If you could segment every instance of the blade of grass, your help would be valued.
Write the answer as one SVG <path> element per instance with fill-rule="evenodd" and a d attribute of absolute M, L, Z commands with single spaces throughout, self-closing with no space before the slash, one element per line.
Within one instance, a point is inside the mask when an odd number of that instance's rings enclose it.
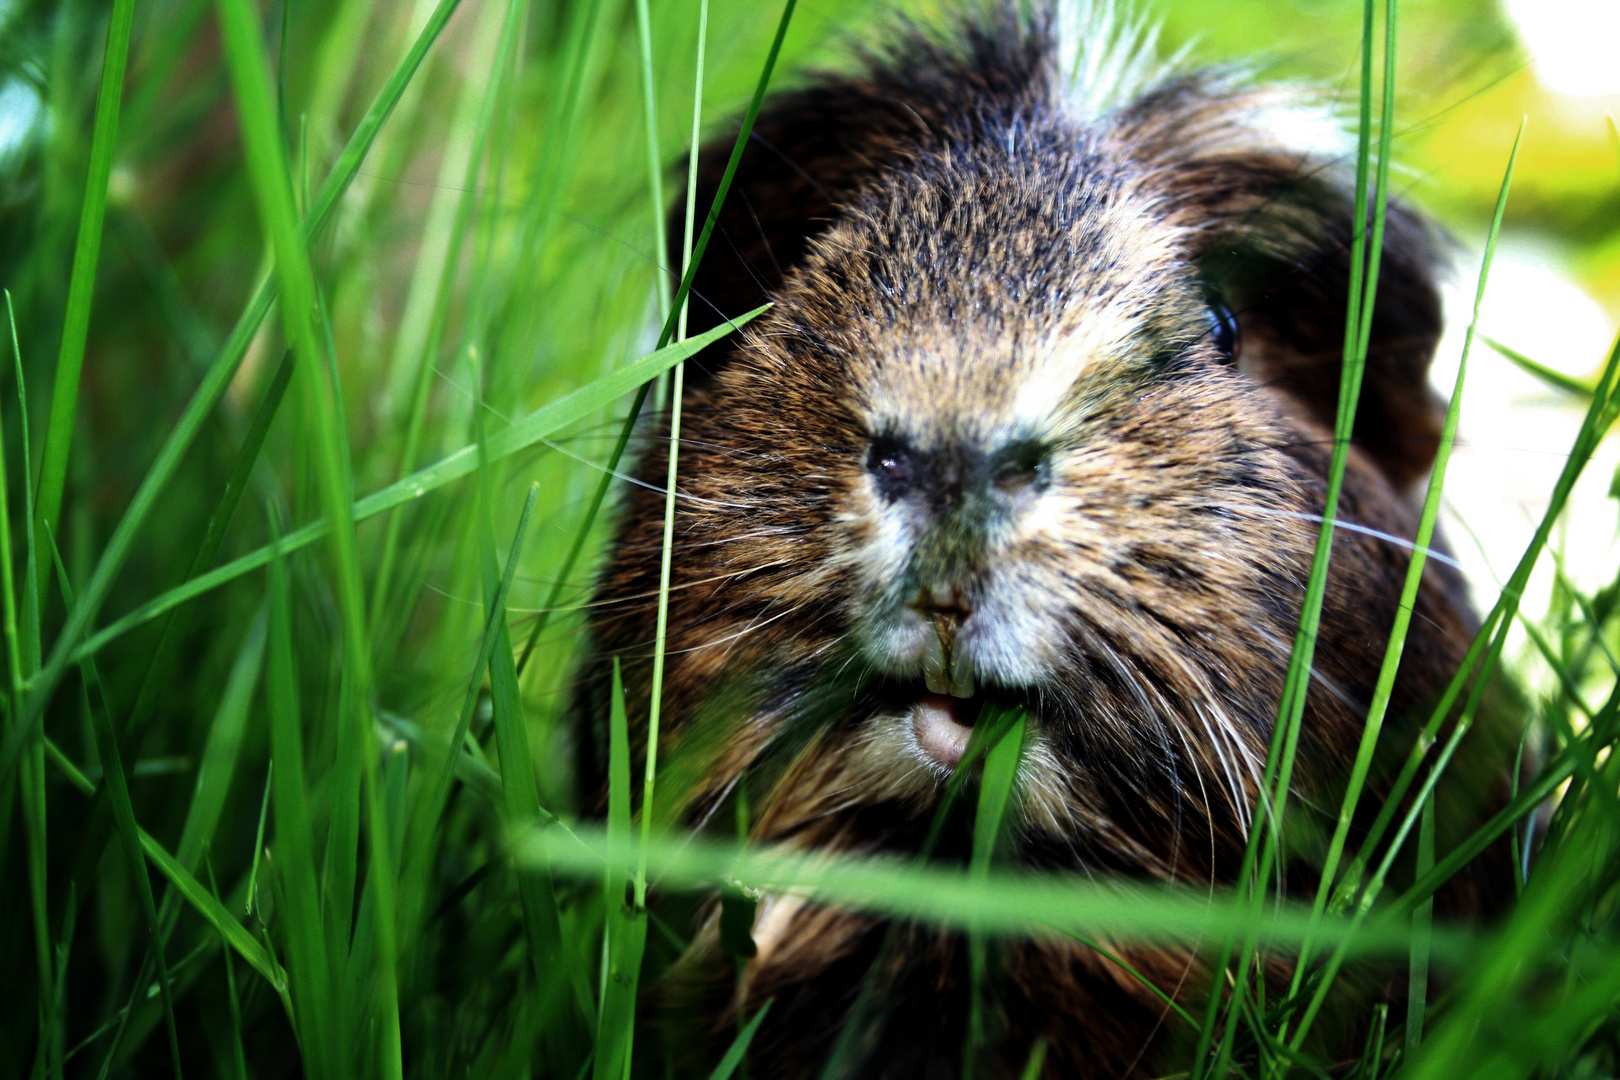
<path fill-rule="evenodd" d="M 670 396 L 665 509 L 643 786 L 641 832 L 644 841 L 652 835 L 663 684 L 666 660 L 668 601 L 673 565 L 673 539 L 684 384 L 684 363 L 674 366 Z M 614 974 L 619 981 L 614 1003 L 624 1015 L 620 1027 L 610 1030 L 619 1057 L 609 1063 L 628 1077 L 633 1034 L 635 981 L 646 936 L 647 868 L 644 860 L 637 862 L 633 879 L 633 903 L 621 922 Z M 656 252 L 663 258 L 663 193 L 646 0 L 636 0 L 642 52 L 642 68 Z M 693 264 L 693 214 L 695 203 L 708 12 L 707 0 L 700 0 L 698 45 L 683 250 L 683 276 L 689 275 Z M 686 337 L 687 310 L 684 296 L 680 301 L 676 334 L 681 341 Z M 669 312 L 666 291 L 661 280 L 657 298 L 667 326 Z M 622 713 L 622 685 L 615 662 L 616 708 Z M 610 895 L 609 904 L 623 903 Z"/>
<path fill-rule="evenodd" d="M 636 998 L 648 923 L 646 908 L 627 902 L 628 870 L 626 864 L 609 864 L 604 875 L 604 900 L 607 910 L 605 956 L 593 1071 L 594 1080 L 616 1080 L 628 1076 L 633 1048 Z M 631 838 L 631 766 L 626 708 L 619 662 L 615 657 L 610 714 L 609 795 L 607 830 L 617 843 L 625 843 Z"/>
<path fill-rule="evenodd" d="M 229 940 L 221 933 L 221 940 L 225 947 L 222 952 L 227 990 L 230 1022 L 231 1080 L 247 1080 L 247 1070 L 242 1038 L 242 1017 Z M 207 866 L 210 891 L 216 903 L 219 903 L 219 893 L 212 866 L 210 861 Z"/>
<path fill-rule="evenodd" d="M 991 861 L 1003 839 L 1003 823 L 1008 802 L 1012 795 L 1023 750 L 1027 721 L 1021 713 L 1007 725 L 987 747 L 975 817 L 969 874 L 982 881 L 987 879 Z M 986 1043 L 984 1019 L 988 955 L 987 943 L 982 931 L 969 934 L 969 1020 L 964 1049 L 962 1076 L 967 1079 L 977 1072 L 978 1059 Z"/>
<path fill-rule="evenodd" d="M 0 425 L 0 598 L 8 676 L 6 686 L 4 715 L 0 730 L 9 734 L 20 716 L 24 681 L 28 675 L 23 666 L 23 651 L 18 623 L 9 509 L 9 496 L 3 425 Z M 0 774 L 0 838 L 11 836 L 12 776 Z M 20 375 L 20 350 L 10 290 L 4 290 L 15 364 Z M 0 840 L 0 860 L 6 857 L 6 841 Z M 24 517 L 28 518 L 28 502 L 24 501 Z M 41 984 L 36 991 L 42 993 L 48 988 Z M 24 809 L 30 820 L 34 810 Z M 27 834 L 32 835 L 32 828 L 26 828 Z M 31 792 L 24 792 L 25 801 Z M 26 458 L 26 438 L 23 451 Z"/>
<path fill-rule="evenodd" d="M 1420 902 L 1412 917 L 1413 931 L 1409 970 L 1405 1049 L 1408 1061 L 1414 1057 L 1421 1046 L 1427 1000 L 1429 952 L 1428 938 L 1432 928 L 1433 898 Z M 1420 877 L 1432 870 L 1435 861 L 1434 842 L 1435 818 L 1434 802 L 1431 798 L 1423 803 L 1415 872 Z"/>
<path fill-rule="evenodd" d="M 668 603 L 673 571 L 673 551 L 682 412 L 684 395 L 684 364 L 677 364 L 673 369 L 669 408 L 663 532 L 648 721 L 646 738 L 641 827 L 643 841 L 652 835 L 657 767 L 668 623 Z M 683 278 L 689 278 L 693 262 L 693 218 L 699 150 L 703 70 L 708 7 L 706 0 L 700 0 L 700 21 L 683 254 Z M 653 166 L 652 179 L 661 204 L 661 189 L 657 165 L 656 114 L 650 94 L 652 73 L 646 25 L 646 0 L 637 0 L 642 32 L 644 80 L 649 89 L 647 122 Z M 637 911 L 646 909 L 646 865 L 638 863 L 634 879 L 634 903 Z M 686 295 L 677 300 L 677 337 L 684 340 L 687 318 Z"/>
<path fill-rule="evenodd" d="M 1374 1006 L 1374 1022 L 1369 1026 L 1367 1042 L 1364 1050 L 1358 1075 L 1363 1080 L 1377 1080 L 1382 1059 L 1389 1007 L 1384 1002 Z"/>
<path fill-rule="evenodd" d="M 177 861 L 193 874 L 212 843 L 231 785 L 246 733 L 253 695 L 263 667 L 267 628 L 267 612 L 261 609 L 251 622 L 229 673 L 198 765 L 195 787 L 176 852 Z"/>
<path fill-rule="evenodd" d="M 1048 1045 L 1046 1038 L 1044 1036 L 1037 1039 L 1032 1048 L 1024 1069 L 1021 1075 L 1021 1080 L 1038 1080 L 1041 1074 Z"/>
<path fill-rule="evenodd" d="M 257 888 L 257 876 L 260 865 L 260 857 L 265 851 L 264 837 L 270 806 L 274 768 L 274 759 L 273 754 L 267 762 L 265 781 L 261 797 L 261 805 L 256 828 L 246 892 L 244 915 L 251 917 Z"/>
<path fill-rule="evenodd" d="M 73 885 L 70 881 L 66 908 L 63 914 L 61 930 L 55 950 L 54 999 L 51 1004 L 53 1019 L 53 1035 L 57 1041 L 50 1049 L 58 1075 L 63 1075 L 63 1068 L 67 1059 L 63 1037 L 66 1028 L 65 997 L 68 969 L 77 923 L 77 907 Z"/>
<path fill-rule="evenodd" d="M 515 669 L 515 662 L 506 612 L 494 607 L 493 587 L 490 591 L 489 612 L 494 616 L 495 646 L 490 658 L 491 701 L 497 744 L 499 750 L 504 807 L 510 828 L 551 817 L 542 813 Z M 561 965 L 561 928 L 551 873 L 541 860 L 519 875 L 519 897 L 537 985 L 545 987 L 548 973 L 555 973 L 560 981 L 565 970 Z"/>
<path fill-rule="evenodd" d="M 459 115 L 452 129 L 454 139 L 466 140 L 460 133 L 471 128 L 471 138 L 446 160 L 427 226 L 426 243 L 432 245 L 434 262 L 420 261 L 421 279 L 413 275 L 409 305 L 391 364 L 397 373 L 415 364 L 398 475 L 407 475 L 417 468 L 432 382 L 449 314 L 452 291 L 460 264 L 463 244 L 479 191 L 479 179 L 506 69 L 512 61 L 517 33 L 527 6 L 522 0 L 508 0 L 503 12 L 493 4 L 484 11 L 489 27 L 480 36 L 493 31 L 494 41 L 479 41 L 479 52 L 493 51 L 494 67 L 481 94 L 473 95 L 474 82 L 468 81 L 458 113 L 470 112 L 467 106 L 476 101 L 476 116 Z M 385 609 L 404 516 L 398 513 L 389 517 L 374 583 L 372 622 L 376 623 Z M 443 173 L 464 160 L 461 175 L 446 177 Z M 441 214 L 440 196 L 444 197 L 444 210 Z M 450 194 L 455 193 L 452 212 Z"/>
<path fill-rule="evenodd" d="M 26 387 L 12 296 L 8 288 L 5 295 L 13 356 L 20 426 L 21 475 L 23 484 L 26 574 L 23 584 L 24 621 L 19 629 L 16 618 L 14 567 L 10 552 L 9 503 L 0 498 L 0 520 L 5 526 L 0 548 L 5 557 L 4 577 L 6 598 L 6 646 L 11 675 L 12 706 L 7 715 L 8 728 L 16 725 L 22 713 L 23 683 L 38 669 L 40 652 L 37 592 L 37 579 L 34 574 L 35 550 L 33 519 L 27 508 L 33 504 L 33 492 Z M 0 494 L 7 483 L 3 449 L 0 444 Z M 9 782 L 9 769 L 0 769 L 0 791 L 5 791 Z"/>
<path fill-rule="evenodd" d="M 36 500 L 33 510 L 35 523 L 58 522 L 77 407 L 78 391 L 84 357 L 106 208 L 107 191 L 117 142 L 119 118 L 134 9 L 134 0 L 114 0 L 108 27 L 90 149 L 90 158 L 74 254 Z M 41 586 L 48 578 L 49 568 L 42 562 L 38 570 Z"/>
<path fill-rule="evenodd" d="M 727 880 L 767 892 L 802 890 L 817 902 L 889 914 L 950 927 L 1014 934 L 1041 927 L 1107 937 L 1190 942 L 1252 928 L 1260 941 L 1297 946 L 1312 929 L 1308 906 L 1286 903 L 1270 906 L 1255 920 L 1248 898 L 1234 892 L 1210 893 L 1083 878 L 1078 875 L 991 869 L 983 878 L 955 868 L 764 846 L 739 849 L 734 841 L 673 833 L 653 839 L 645 848 L 649 871 L 665 889 L 711 890 Z M 556 826 L 516 834 L 510 849 L 520 865 L 533 865 L 544 856 L 555 873 L 597 879 L 613 863 L 633 864 L 642 854 L 641 840 L 610 841 L 603 827 L 576 822 L 567 832 Z M 1349 940 L 1351 953 L 1407 955 L 1411 933 L 1406 925 L 1376 920 L 1356 927 L 1347 919 L 1329 917 L 1320 926 L 1321 941 Z M 1432 955 L 1439 961 L 1465 956 L 1481 935 L 1476 926 L 1440 924 L 1435 926 Z"/>
<path fill-rule="evenodd" d="M 303 1067 L 314 1076 L 333 1080 L 342 1075 L 343 1051 L 329 1040 L 328 994 L 335 988 L 319 904 L 320 885 L 316 877 L 315 841 L 309 814 L 299 699 L 299 675 L 293 641 L 291 600 L 284 562 L 279 556 L 271 564 L 269 576 L 269 621 L 267 682 L 271 731 L 271 752 L 274 763 L 272 800 L 275 818 L 276 870 L 281 882 L 284 905 L 277 915 L 284 925 L 289 990 Z"/>
<path fill-rule="evenodd" d="M 774 998 L 764 1003 L 739 1033 L 710 1076 L 710 1080 L 728 1080 L 740 1065 L 756 1032 L 773 1003 Z"/>
<path fill-rule="evenodd" d="M 1486 335 L 1480 335 L 1480 339 L 1492 349 L 1526 372 L 1534 376 L 1553 388 L 1573 396 L 1583 401 L 1590 401 L 1596 390 L 1596 385 L 1592 381 L 1568 375 L 1540 363 L 1522 353 L 1516 351 Z"/>
<path fill-rule="evenodd" d="M 1199 1022 L 1178 1002 L 1120 956 L 1093 939 L 1072 931 L 1064 931 L 1067 935 L 1105 958 L 1123 971 L 1139 984 L 1161 1000 L 1196 1032 Z"/>
<path fill-rule="evenodd" d="M 23 810 L 30 907 L 35 948 L 39 1040 L 35 1059 L 35 1071 L 54 1069 L 60 1075 L 62 1036 L 52 1004 L 57 996 L 50 951 L 47 875 L 47 810 L 43 778 L 44 735 L 29 736 L 21 719 L 24 687 L 39 663 L 39 598 L 33 516 L 27 511 L 33 500 L 27 418 L 27 399 L 15 317 L 9 289 L 6 295 L 17 385 L 22 436 L 26 570 L 24 580 L 25 619 L 21 642 L 15 627 L 8 627 L 7 646 L 12 676 L 6 720 L 7 742 L 27 751 L 16 779 Z M 10 766 L 0 770 L 0 800 L 9 811 L 13 774 Z M 6 547 L 9 556 L 9 514 L 6 510 Z M 0 479 L 6 471 L 3 456 L 0 452 Z M 7 581 L 12 571 L 11 559 L 6 560 Z"/>
<path fill-rule="evenodd" d="M 659 145 L 659 129 L 656 86 L 652 59 L 652 37 L 648 0 L 636 0 L 635 8 L 640 52 L 640 77 L 643 94 L 643 123 L 647 140 L 648 176 L 654 256 L 659 270 L 668 265 L 665 224 L 666 208 L 663 185 L 664 160 Z M 671 303 L 667 287 L 660 272 L 656 293 L 660 321 L 667 323 L 671 315 Z"/>

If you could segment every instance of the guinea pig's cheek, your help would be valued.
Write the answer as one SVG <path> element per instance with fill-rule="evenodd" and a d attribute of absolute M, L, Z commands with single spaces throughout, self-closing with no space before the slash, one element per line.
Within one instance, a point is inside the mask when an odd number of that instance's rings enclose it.
<path fill-rule="evenodd" d="M 938 649 L 937 635 L 917 613 L 901 604 L 892 603 L 879 596 L 862 599 L 856 614 L 859 643 L 866 657 L 878 670 L 891 675 L 914 675 L 919 673 L 925 656 L 929 651 Z"/>
<path fill-rule="evenodd" d="M 1050 675 L 1062 654 L 1062 613 L 1052 594 L 1000 581 L 986 589 L 980 607 L 962 628 L 958 647 L 980 677 L 1007 686 L 1028 686 L 1038 684 Z"/>
<path fill-rule="evenodd" d="M 1047 681 L 1060 668 L 1067 653 L 1066 628 L 1072 620 L 1069 583 L 1058 573 L 1047 570 L 1053 556 L 1034 545 L 1026 545 L 1003 552 L 982 580 L 972 616 L 963 624 L 956 644 L 962 658 L 984 681 L 1010 687 L 1031 687 Z"/>

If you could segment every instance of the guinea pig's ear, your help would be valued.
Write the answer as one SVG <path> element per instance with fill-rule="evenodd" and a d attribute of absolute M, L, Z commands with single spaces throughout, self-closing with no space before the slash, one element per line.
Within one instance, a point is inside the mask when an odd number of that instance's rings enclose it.
<path fill-rule="evenodd" d="M 1354 220 L 1353 148 L 1322 119 L 1311 126 L 1311 111 L 1278 91 L 1232 91 L 1205 75 L 1168 83 L 1122 113 L 1115 134 L 1131 143 L 1134 157 L 1152 162 L 1153 185 L 1167 194 L 1176 221 L 1192 230 L 1194 255 L 1208 286 L 1237 315 L 1241 336 L 1239 366 L 1261 382 L 1280 391 L 1328 429 L 1334 425 L 1343 357 Z M 1435 237 L 1422 218 L 1394 199 L 1389 203 L 1367 361 L 1353 437 L 1362 450 L 1403 490 L 1426 474 L 1436 450 L 1444 411 L 1427 382 L 1428 367 L 1442 330 Z M 1289 149 L 1280 134 L 1284 131 L 1310 146 Z"/>

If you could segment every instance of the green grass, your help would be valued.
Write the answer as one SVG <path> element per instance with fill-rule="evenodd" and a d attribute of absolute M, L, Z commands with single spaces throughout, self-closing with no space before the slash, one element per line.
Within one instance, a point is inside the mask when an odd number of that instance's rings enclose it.
<path fill-rule="evenodd" d="M 0 5 L 0 74 L 35 80 L 54 119 L 0 173 L 0 269 L 13 357 L 0 384 L 0 603 L 8 674 L 0 738 L 0 987 L 0 1077 L 169 1075 L 661 1077 L 661 1046 L 637 1026 L 638 994 L 673 961 L 685 932 L 643 902 L 725 890 L 725 918 L 746 920 L 760 889 L 810 889 L 829 900 L 963 929 L 971 944 L 975 1021 L 993 938 L 1032 931 L 1072 935 L 1101 953 L 1124 939 L 1203 941 L 1233 990 L 1184 1015 L 1189 1074 L 1206 1077 L 1323 1075 L 1306 1048 L 1337 977 L 1369 955 L 1405 967 L 1427 990 L 1402 1014 L 1369 1016 L 1366 1052 L 1332 1076 L 1613 1076 L 1620 1067 L 1620 942 L 1614 921 L 1620 827 L 1620 577 L 1577 588 L 1555 537 L 1576 481 L 1620 412 L 1620 347 L 1593 380 L 1487 342 L 1588 408 L 1535 539 L 1486 618 L 1467 665 L 1552 675 L 1530 709 L 1547 747 L 1510 805 L 1459 847 L 1436 846 L 1430 797 L 1486 685 L 1459 676 L 1416 747 L 1386 747 L 1405 768 L 1368 834 L 1350 831 L 1408 628 L 1398 621 L 1327 858 L 1321 893 L 1280 901 L 1273 890 L 1331 529 L 1324 528 L 1243 880 L 1214 896 L 1019 873 L 996 859 L 1025 722 L 983 723 L 968 754 L 983 763 L 968 867 L 808 859 L 656 830 L 630 810 L 651 803 L 658 762 L 632 777 L 622 690 L 615 689 L 605 821 L 574 779 L 566 709 L 591 569 L 638 412 L 681 391 L 681 361 L 719 333 L 683 340 L 691 272 L 713 239 L 714 213 L 690 200 L 681 251 L 665 252 L 664 213 L 695 141 L 747 132 L 768 88 L 844 52 L 838 33 L 866 25 L 869 5 L 623 0 L 431 0 L 257 6 L 249 0 Z M 1362 303 L 1373 292 L 1391 161 L 1400 158 L 1394 4 L 1362 6 L 1357 190 L 1371 225 L 1351 292 Z M 1429 900 L 1472 854 L 1506 833 L 1522 846 L 1539 807 L 1553 805 L 1512 917 L 1490 930 L 1433 919 Z M 1558 564 L 1549 611 L 1516 657 L 1508 638 L 1537 564 Z M 1485 240 L 1469 343 L 1510 194 L 1512 129 L 1504 129 L 1500 198 L 1471 234 Z M 1357 304 L 1347 329 L 1344 397 L 1353 399 L 1370 332 Z M 1281 1000 L 1253 976 L 1266 956 L 1309 957 Z M 1456 408 L 1424 506 L 1419 553 L 1434 534 Z M 740 1075 L 763 1012 L 744 1019 L 716 1076 Z M 1344 467 L 1348 408 L 1340 417 L 1329 502 Z M 1390 873 L 1397 848 L 1414 851 L 1412 881 Z M 748 940 L 731 926 L 725 947 L 746 964 Z M 679 553 L 665 526 L 664 583 Z"/>

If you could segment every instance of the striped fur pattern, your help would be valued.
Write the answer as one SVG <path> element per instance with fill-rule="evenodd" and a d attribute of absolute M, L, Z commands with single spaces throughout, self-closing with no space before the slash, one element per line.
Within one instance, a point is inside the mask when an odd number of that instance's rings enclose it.
<path fill-rule="evenodd" d="M 1147 35 L 1103 11 L 1089 15 L 1113 50 L 1064 50 L 1055 13 L 1025 17 L 997 7 L 944 35 L 910 28 L 848 75 L 824 75 L 778 98 L 763 112 L 697 287 L 696 330 L 769 298 L 772 311 L 692 362 L 684 408 L 657 815 L 696 826 L 733 821 L 732 804 L 746 790 L 754 840 L 852 852 L 905 854 L 917 850 L 974 713 L 986 700 L 1025 706 L 1034 731 L 1011 809 L 1022 862 L 1081 873 L 1207 884 L 1230 882 L 1240 860 L 1318 528 L 1338 378 L 1353 204 L 1336 137 L 1296 92 L 1254 87 L 1233 75 L 1156 69 Z M 863 985 L 876 1003 L 849 1034 L 845 1074 L 866 1077 L 957 1076 L 962 1066 L 967 957 L 954 935 L 782 897 L 765 898 L 753 929 L 759 952 L 738 983 L 710 916 L 668 983 L 664 998 L 700 1075 L 729 1040 L 739 1013 L 776 1001 L 752 1053 L 755 1077 L 817 1076 Z M 1419 217 L 1392 207 L 1367 378 L 1340 514 L 1363 530 L 1338 532 L 1295 788 L 1321 825 L 1355 750 L 1409 553 L 1379 536 L 1411 537 L 1416 523 L 1409 489 L 1431 462 L 1438 422 L 1424 373 L 1440 329 L 1432 237 Z M 1182 1034 L 1161 1002 L 1106 959 L 1076 943 L 1035 937 L 998 951 L 984 1075 L 1014 1075 L 1042 1037 L 1049 1076 L 1153 1076 Z M 600 582 L 593 648 L 578 706 L 584 767 L 602 777 L 608 657 L 623 659 L 637 757 L 644 751 L 668 445 L 653 427 Z M 1474 625 L 1457 581 L 1431 561 L 1390 714 L 1393 746 L 1454 671 Z M 1442 845 L 1500 797 L 1499 741 L 1486 724 L 1442 803 Z M 1199 952 L 1125 944 L 1116 947 L 1161 988 L 1192 1005 L 1208 988 Z M 1507 887 L 1494 863 L 1463 877 L 1445 901 L 1457 912 L 1486 912 Z M 730 145 L 725 139 L 701 160 L 706 206 Z M 940 857 L 964 857 L 966 826 L 946 830 Z M 1302 890 L 1315 880 L 1303 856 L 1288 876 Z"/>

